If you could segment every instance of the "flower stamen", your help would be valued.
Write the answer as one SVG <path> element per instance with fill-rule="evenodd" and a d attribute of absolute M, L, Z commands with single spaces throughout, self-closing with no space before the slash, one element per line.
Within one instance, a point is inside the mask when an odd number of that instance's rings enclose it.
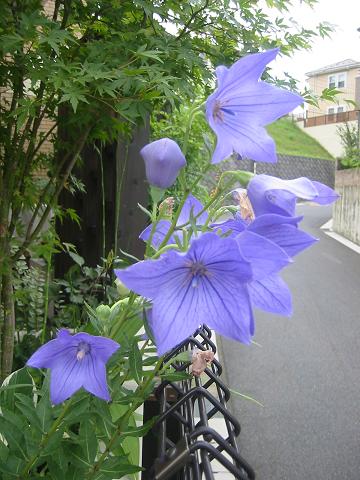
<path fill-rule="evenodd" d="M 78 344 L 76 357 L 78 361 L 79 361 L 83 360 L 86 355 L 87 354 L 89 353 L 91 349 L 89 344 L 83 341 Z"/>

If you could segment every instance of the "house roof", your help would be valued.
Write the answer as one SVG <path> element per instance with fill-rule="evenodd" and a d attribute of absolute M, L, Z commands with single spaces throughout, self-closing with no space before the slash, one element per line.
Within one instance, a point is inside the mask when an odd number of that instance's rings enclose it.
<path fill-rule="evenodd" d="M 346 59 L 339 62 L 319 68 L 319 69 L 308 72 L 305 74 L 309 77 L 312 77 L 318 75 L 326 73 L 330 73 L 340 71 L 352 69 L 356 68 L 360 68 L 360 62 L 352 59 Z"/>

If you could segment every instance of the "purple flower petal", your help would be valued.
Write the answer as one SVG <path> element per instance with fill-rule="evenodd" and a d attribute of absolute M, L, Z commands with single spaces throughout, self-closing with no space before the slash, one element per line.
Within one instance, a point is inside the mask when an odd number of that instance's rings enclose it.
<path fill-rule="evenodd" d="M 236 216 L 235 218 L 227 220 L 223 222 L 214 224 L 211 224 L 211 228 L 215 231 L 220 231 L 223 233 L 231 232 L 230 236 L 233 237 L 237 236 L 240 233 L 244 231 L 247 227 L 247 223 L 240 216 Z"/>
<path fill-rule="evenodd" d="M 163 189 L 170 187 L 175 181 L 179 172 L 186 164 L 186 160 L 180 148 L 176 142 L 168 138 L 162 138 L 162 139 L 152 142 L 143 147 L 140 152 L 145 162 L 146 176 L 150 185 Z"/>
<path fill-rule="evenodd" d="M 115 352 L 119 348 L 119 344 L 111 339 L 98 336 L 93 336 L 83 332 L 77 334 L 72 336 L 68 331 L 63 329 L 58 334 L 57 338 L 40 347 L 28 360 L 27 365 L 37 368 L 51 368 L 50 383 L 50 393 L 51 401 L 55 404 L 61 403 L 70 397 L 82 387 L 91 393 L 105 400 L 110 400 L 106 379 L 106 370 L 105 365 L 108 360 Z"/>
<path fill-rule="evenodd" d="M 249 181 L 247 192 L 256 216 L 268 213 L 275 213 L 280 215 L 295 216 L 296 198 L 300 198 L 306 200 L 311 200 L 318 203 L 327 204 L 334 202 L 339 196 L 332 189 L 318 182 L 314 182 L 304 177 L 292 180 L 285 180 L 266 175 L 257 175 Z"/>
<path fill-rule="evenodd" d="M 92 355 L 99 359 L 105 364 L 106 364 L 109 359 L 119 348 L 119 344 L 115 341 L 109 338 L 101 336 L 95 336 L 82 332 L 74 335 L 73 338 L 77 343 L 84 342 L 90 345 Z"/>
<path fill-rule="evenodd" d="M 249 231 L 244 231 L 237 236 L 236 240 L 239 246 L 241 252 L 246 260 L 250 261 L 254 279 L 259 280 L 267 276 L 277 272 L 293 261 L 291 259 L 284 250 L 274 243 L 261 236 Z"/>
<path fill-rule="evenodd" d="M 179 227 L 188 223 L 191 215 L 194 217 L 200 213 L 203 209 L 201 202 L 192 195 L 189 195 L 180 213 L 177 223 Z M 170 220 L 160 220 L 157 225 L 155 232 L 152 239 L 152 247 L 159 248 L 170 228 L 171 224 Z M 183 238 L 183 231 L 179 229 L 174 231 L 167 243 L 169 244 L 176 243 L 175 238 L 176 236 L 181 243 Z M 145 241 L 149 240 L 152 227 L 152 223 L 140 234 L 139 238 Z M 196 225 L 204 225 L 208 217 L 207 212 L 204 212 L 196 218 Z"/>
<path fill-rule="evenodd" d="M 216 71 L 218 82 L 218 88 L 208 99 L 206 105 L 206 115 L 210 126 L 217 135 L 217 145 L 213 156 L 212 163 L 217 163 L 231 155 L 233 151 L 244 157 L 250 158 L 257 161 L 276 162 L 275 145 L 263 127 L 292 110 L 303 102 L 302 98 L 298 95 L 267 84 L 259 79 L 267 64 L 277 56 L 278 48 L 265 52 L 246 56 L 236 62 L 228 69 L 222 66 L 218 67 Z"/>
<path fill-rule="evenodd" d="M 66 358 L 69 353 L 76 352 L 76 348 L 77 342 L 73 340 L 73 337 L 67 329 L 61 329 L 58 333 L 57 338 L 48 342 L 40 347 L 28 360 L 25 365 L 36 368 L 52 368 L 53 365 L 61 361 L 64 356 Z"/>
<path fill-rule="evenodd" d="M 86 371 L 84 368 L 84 360 L 87 362 L 85 358 L 82 362 L 78 361 L 75 354 L 68 354 L 67 356 L 63 356 L 61 360 L 54 365 L 51 369 L 50 382 L 50 394 L 51 402 L 55 404 L 61 403 L 72 396 L 75 393 L 82 387 L 86 377 Z"/>
<path fill-rule="evenodd" d="M 248 230 L 264 237 L 273 242 L 283 249 L 290 257 L 293 257 L 316 242 L 318 240 L 295 226 L 303 217 L 287 217 L 274 214 L 266 214 L 255 218 L 255 220 L 249 225 Z"/>
<path fill-rule="evenodd" d="M 246 285 L 252 278 L 252 271 L 250 265 L 241 254 L 236 241 L 230 238 L 221 238 L 213 233 L 206 233 L 193 241 L 188 252 L 184 254 L 173 251 L 166 252 L 159 260 L 145 260 L 125 269 L 114 272 L 127 287 L 152 300 L 153 304 L 151 319 L 151 325 L 160 355 L 171 349 L 195 331 L 200 324 L 205 323 L 222 333 L 245 343 L 249 342 L 252 313 Z"/>
<path fill-rule="evenodd" d="M 186 200 L 178 218 L 177 225 L 180 226 L 188 223 L 192 214 L 192 218 L 198 215 L 204 208 L 200 201 L 197 198 L 190 194 Z M 196 218 L 196 225 L 204 225 L 208 217 L 207 211 L 205 211 Z"/>
<path fill-rule="evenodd" d="M 87 357 L 87 361 L 83 368 L 87 367 L 86 368 L 86 374 L 82 385 L 84 389 L 96 396 L 106 401 L 110 401 L 111 399 L 106 379 L 106 371 L 105 364 L 98 355 L 98 352 L 95 354 L 90 353 Z"/>
<path fill-rule="evenodd" d="M 338 193 L 329 187 L 317 181 L 312 180 L 312 182 L 316 189 L 317 189 L 318 195 L 313 201 L 319 204 L 323 205 L 327 205 L 332 203 L 336 201 L 340 196 Z"/>
<path fill-rule="evenodd" d="M 254 281 L 249 284 L 249 291 L 252 302 L 258 308 L 270 313 L 274 313 L 288 316 L 292 316 L 292 300 L 290 291 L 285 282 L 277 275 L 272 275 L 257 281 Z"/>
<path fill-rule="evenodd" d="M 170 228 L 171 224 L 170 220 L 160 220 L 157 224 L 155 233 L 153 234 L 152 241 L 152 246 L 158 248 L 163 241 Z M 144 241 L 148 241 L 150 237 L 153 224 L 151 224 L 142 231 L 139 238 Z M 175 239 L 172 235 L 169 239 L 168 243 L 175 243 Z"/>

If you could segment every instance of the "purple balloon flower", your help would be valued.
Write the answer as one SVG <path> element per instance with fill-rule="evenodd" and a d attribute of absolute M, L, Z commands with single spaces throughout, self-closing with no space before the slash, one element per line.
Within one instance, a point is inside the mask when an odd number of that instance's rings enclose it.
<path fill-rule="evenodd" d="M 110 357 L 118 350 L 120 344 L 108 338 L 99 336 L 93 336 L 86 333 L 78 333 L 72 336 L 67 329 L 61 329 L 56 338 L 41 346 L 27 361 L 26 365 L 35 368 L 51 368 L 50 389 L 50 396 L 52 403 L 57 404 L 66 400 L 82 387 L 86 390 L 96 396 L 107 401 L 111 401 L 106 379 L 106 370 L 105 366 Z"/>
<path fill-rule="evenodd" d="M 161 189 L 165 189 L 171 186 L 175 181 L 181 168 L 183 168 L 186 164 L 186 160 L 180 148 L 176 142 L 168 138 L 162 138 L 143 147 L 140 152 L 145 162 L 146 176 L 149 183 L 151 185 Z"/>
<path fill-rule="evenodd" d="M 252 305 L 268 312 L 289 316 L 292 314 L 292 300 L 291 293 L 286 284 L 277 273 L 280 270 L 291 262 L 290 258 L 283 249 L 273 242 L 262 236 L 249 230 L 245 230 L 239 234 L 235 238 L 243 255 L 251 264 L 253 272 L 253 279 L 248 284 L 248 290 Z M 253 320 L 250 324 L 250 334 L 254 336 L 255 326 Z"/>
<path fill-rule="evenodd" d="M 276 48 L 265 52 L 246 56 L 237 61 L 229 68 L 222 66 L 217 67 L 216 72 L 218 84 L 218 88 L 208 99 L 206 105 L 206 115 L 210 126 L 217 135 L 217 144 L 211 163 L 217 163 L 228 157 L 234 152 L 242 156 L 256 161 L 269 162 L 276 162 L 275 143 L 263 127 L 291 111 L 303 102 L 303 98 L 296 94 L 276 87 L 259 80 L 267 64 L 275 58 L 280 49 Z"/>
<path fill-rule="evenodd" d="M 230 237 L 235 237 L 246 230 L 262 236 L 271 241 L 280 247 L 291 257 L 293 257 L 315 243 L 317 239 L 297 228 L 298 223 L 302 220 L 303 217 L 291 217 L 274 214 L 267 214 L 261 215 L 249 223 L 244 220 L 238 213 L 234 218 L 210 226 L 217 231 L 220 230 L 224 233 L 228 233 Z"/>
<path fill-rule="evenodd" d="M 179 227 L 188 223 L 191 217 L 197 217 L 195 221 L 196 225 L 201 226 L 206 222 L 208 216 L 207 212 L 199 213 L 203 210 L 203 206 L 200 201 L 190 194 L 185 202 L 178 219 L 177 226 Z M 157 249 L 163 241 L 170 228 L 171 224 L 170 220 L 159 220 L 152 238 L 152 245 Z M 144 229 L 139 238 L 146 242 L 150 238 L 152 227 L 151 223 L 149 226 Z M 174 234 L 169 239 L 167 243 L 175 243 L 175 235 L 181 240 L 182 238 L 182 230 L 175 230 Z"/>
<path fill-rule="evenodd" d="M 214 233 L 206 233 L 193 240 L 187 254 L 169 250 L 157 260 L 142 261 L 125 269 L 115 271 L 116 275 L 132 290 L 152 301 L 153 305 L 151 320 L 151 325 L 160 355 L 171 349 L 194 332 L 199 325 L 205 323 L 221 334 L 244 343 L 249 343 L 254 322 L 248 288 L 248 283 L 256 279 L 273 274 L 289 263 L 290 259 L 279 247 L 263 238 L 250 233 L 238 242 L 232 238 L 221 238 Z"/>
<path fill-rule="evenodd" d="M 268 213 L 273 213 L 286 216 L 294 216 L 296 205 L 296 199 L 299 198 L 312 201 L 322 205 L 330 204 L 337 200 L 339 196 L 333 189 L 317 181 L 312 181 L 305 177 L 301 177 L 293 180 L 285 180 L 271 176 L 262 174 L 252 178 L 247 187 L 247 193 L 256 216 L 262 215 Z"/>
<path fill-rule="evenodd" d="M 218 231 L 220 230 L 229 236 L 237 239 L 240 243 L 245 232 L 255 234 L 264 238 L 281 248 L 288 256 L 293 257 L 317 241 L 315 238 L 297 228 L 298 223 L 302 220 L 302 217 L 288 217 L 275 214 L 265 214 L 255 218 L 251 223 L 246 221 L 237 213 L 234 218 L 221 223 L 213 224 L 211 227 Z M 267 312 L 290 316 L 292 312 L 292 305 L 291 294 L 285 282 L 276 274 L 271 273 L 249 283 L 249 292 L 253 305 Z M 248 258 L 246 252 L 247 251 L 243 251 L 245 258 Z"/>

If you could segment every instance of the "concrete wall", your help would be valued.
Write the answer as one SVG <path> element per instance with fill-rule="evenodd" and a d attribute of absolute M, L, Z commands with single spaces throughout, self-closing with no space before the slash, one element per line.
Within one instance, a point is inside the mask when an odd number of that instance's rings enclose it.
<path fill-rule="evenodd" d="M 319 142 L 329 153 L 335 157 L 341 157 L 344 153 L 344 149 L 341 143 L 340 137 L 337 130 L 339 126 L 344 126 L 344 122 L 313 126 L 304 128 L 303 122 L 298 122 L 297 124 L 300 128 L 304 129 L 305 133 L 311 136 Z M 357 126 L 357 121 L 351 121 L 347 124 Z"/>
<path fill-rule="evenodd" d="M 359 68 L 353 68 L 353 69 L 336 72 L 333 74 L 344 73 L 346 74 L 346 82 L 344 88 L 339 88 L 340 93 L 336 97 L 338 104 L 344 106 L 346 110 L 351 110 L 355 107 L 348 105 L 345 100 L 351 100 L 355 101 L 355 93 L 356 77 L 360 75 Z M 325 88 L 328 88 L 328 77 L 333 73 L 325 73 L 325 74 L 313 76 L 307 79 L 308 86 L 315 94 L 320 95 Z M 319 108 L 308 104 L 307 116 L 309 117 L 327 114 L 328 107 L 333 107 L 337 105 L 332 102 L 323 100 L 319 100 Z"/>
<path fill-rule="evenodd" d="M 360 168 L 352 169 L 336 171 L 335 180 L 335 189 L 341 196 L 334 205 L 333 210 L 333 227 L 334 231 L 342 235 L 360 246 Z"/>

